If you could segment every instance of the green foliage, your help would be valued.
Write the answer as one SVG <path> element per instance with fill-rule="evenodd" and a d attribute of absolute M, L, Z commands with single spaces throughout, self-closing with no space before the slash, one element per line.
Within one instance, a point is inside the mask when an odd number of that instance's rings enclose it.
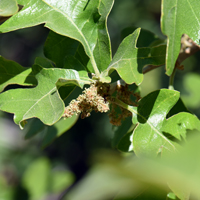
<path fill-rule="evenodd" d="M 162 33 L 167 36 L 167 41 L 151 32 L 140 28 L 130 27 L 123 29 L 121 35 L 122 41 L 113 57 L 107 25 L 108 17 L 114 4 L 114 0 L 19 0 L 15 1 L 1 0 L 0 5 L 0 14 L 5 22 L 0 25 L 0 34 L 42 24 L 50 30 L 44 46 L 44 57 L 37 57 L 31 67 L 24 67 L 13 61 L 0 57 L 0 110 L 14 114 L 14 122 L 24 130 L 25 138 L 28 139 L 38 135 L 43 138 L 40 144 L 43 148 L 72 127 L 77 121 L 80 113 L 81 118 L 89 117 L 92 111 L 101 112 L 109 112 L 110 121 L 113 125 L 113 133 L 112 146 L 120 151 L 133 153 L 133 157 L 117 157 L 112 154 L 104 158 L 101 164 L 97 164 L 87 177 L 69 195 L 69 199 L 75 200 L 84 199 L 90 200 L 111 198 L 116 199 L 156 199 L 155 193 L 163 199 L 187 199 L 199 196 L 199 161 L 194 161 L 193 156 L 197 157 L 199 136 L 197 132 L 196 140 L 188 141 L 189 130 L 200 131 L 200 120 L 187 109 L 180 97 L 180 92 L 175 90 L 173 84 L 176 70 L 182 68 L 177 60 L 178 56 L 189 57 L 193 47 L 199 50 L 200 30 L 199 24 L 200 16 L 198 11 L 200 4 L 197 0 L 170 1 L 162 0 L 162 6 L 161 25 Z M 49 160 L 45 158 L 40 158 L 28 167 L 22 177 L 22 185 L 30 194 L 30 199 L 37 199 L 45 197 L 49 192 L 57 193 L 69 186 L 73 181 L 71 175 L 60 172 L 52 172 Z M 163 88 L 149 93 L 141 98 L 139 87 L 145 78 L 145 73 L 164 65 L 170 80 L 169 89 Z M 187 74 L 184 79 L 185 89 L 191 96 L 182 96 L 188 106 L 196 108 L 199 102 L 198 88 L 199 80 L 199 74 Z M 186 34 L 190 37 L 185 43 L 186 49 L 181 41 L 182 34 Z M 0 175 L 0 186 L 6 187 L 3 180 Z M 185 165 L 184 160 L 193 165 Z M 158 193 L 155 188 L 162 189 Z M 194 175 L 189 174 L 194 169 Z M 149 82 L 154 80 L 153 76 Z M 2 196 L 2 198 L 12 198 Z"/>
<path fill-rule="evenodd" d="M 175 65 L 176 60 L 178 56 L 180 49 L 180 42 L 182 34 L 187 34 L 195 43 L 199 45 L 200 44 L 199 23 L 200 15 L 198 11 L 198 7 L 200 6 L 200 2 L 197 0 L 182 0 L 184 1 L 179 0 L 175 1 L 171 0 L 170 1 L 166 0 L 162 0 L 162 9 L 161 26 L 163 33 L 167 35 L 168 37 L 167 46 L 166 67 L 166 74 L 171 75 Z"/>
<path fill-rule="evenodd" d="M 163 65 L 165 62 L 165 50 L 166 46 L 164 45 L 154 47 L 150 48 L 136 48 L 136 45 L 137 41 L 140 31 L 140 29 L 136 29 L 134 33 L 128 36 L 123 40 L 118 49 L 112 61 L 106 70 L 106 75 L 111 72 L 113 71 L 113 69 L 117 70 L 120 76 L 127 84 L 131 84 L 135 83 L 138 85 L 142 83 L 143 77 L 142 68 L 146 65 Z M 126 66 L 126 70 L 125 71 L 124 66 Z"/>
<path fill-rule="evenodd" d="M 9 16 L 13 15 L 17 13 L 19 8 L 18 9 L 17 1 L 15 0 L 8 0 L 6 1 L 1 1 L 0 4 L 0 9 L 1 7 L 0 12 L 0 16 L 8 17 Z"/>

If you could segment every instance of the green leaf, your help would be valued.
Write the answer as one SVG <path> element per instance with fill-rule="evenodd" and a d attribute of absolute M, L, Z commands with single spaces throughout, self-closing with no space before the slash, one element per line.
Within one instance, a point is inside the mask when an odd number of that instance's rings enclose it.
<path fill-rule="evenodd" d="M 157 45 L 165 42 L 158 37 L 158 36 L 151 32 L 147 30 L 143 29 L 142 28 L 137 42 L 137 47 L 139 48 L 144 47 L 148 47 L 153 45 L 151 44 L 157 44 L 155 45 L 153 46 L 157 46 Z M 121 33 L 121 40 L 122 40 L 126 37 L 134 32 L 137 28 L 135 27 L 128 27 L 124 29 L 123 29 Z"/>
<path fill-rule="evenodd" d="M 85 53 L 81 44 L 77 41 L 72 39 L 58 34 L 52 31 L 50 31 L 44 46 L 44 53 L 46 57 L 54 62 L 58 68 L 63 68 L 64 66 L 65 57 L 69 55 L 74 56 L 86 67 L 89 59 Z"/>
<path fill-rule="evenodd" d="M 8 60 L 0 56 L 0 92 L 4 90 L 4 89 L 7 85 L 16 84 L 26 86 L 32 86 L 37 84 L 37 82 L 34 76 L 34 74 L 32 74 L 32 69 L 30 68 L 25 68 L 13 61 Z"/>
<path fill-rule="evenodd" d="M 128 131 L 132 125 L 131 117 L 129 117 L 125 119 L 120 126 L 116 127 L 114 127 L 114 136 L 112 140 L 112 146 L 116 148 L 120 142 L 120 141 Z"/>
<path fill-rule="evenodd" d="M 107 33 L 106 26 L 102 27 L 103 20 L 108 16 L 102 10 L 103 3 L 105 3 L 105 9 L 108 13 L 112 4 L 113 0 L 110 0 L 107 2 L 97 0 L 91 1 L 85 0 L 81 1 L 77 0 L 69 1 L 61 0 L 57 1 L 45 0 L 19 0 L 18 3 L 25 6 L 20 12 L 13 16 L 3 24 L 0 27 L 0 32 L 6 32 L 16 30 L 22 28 L 34 26 L 40 24 L 45 23 L 45 26 L 49 28 L 55 32 L 60 34 L 74 39 L 79 41 L 84 47 L 86 54 L 89 56 L 91 63 L 96 75 L 99 76 L 98 66 L 101 66 L 101 63 L 96 63 L 95 59 L 94 54 L 96 54 L 96 44 L 100 49 L 101 54 L 105 48 L 101 45 L 108 46 L 106 49 L 110 49 L 108 44 L 103 43 L 108 41 L 108 36 L 103 36 L 103 34 Z M 97 41 L 99 36 L 101 41 Z M 98 7 L 100 11 L 101 17 L 99 14 Z"/>
<path fill-rule="evenodd" d="M 34 60 L 34 64 L 36 64 L 42 66 L 44 68 L 54 68 L 53 63 L 49 60 L 45 58 L 41 57 L 36 57 L 35 62 Z"/>
<path fill-rule="evenodd" d="M 14 120 L 16 124 L 21 124 L 24 120 L 35 117 L 40 119 L 44 124 L 51 125 L 58 121 L 62 115 L 64 111 L 64 104 L 59 95 L 56 85 L 57 81 L 61 85 L 76 85 L 80 87 L 84 87 L 84 84 L 90 83 L 90 79 L 87 76 L 87 72 L 83 73 L 82 71 L 80 76 L 79 72 L 74 70 L 64 69 L 51 68 L 45 69 L 38 65 L 34 65 L 33 70 L 36 75 L 35 76 L 38 81 L 37 87 L 30 89 L 19 89 L 9 90 L 1 94 L 0 95 L 0 109 L 7 112 L 15 113 Z"/>
<path fill-rule="evenodd" d="M 141 29 L 137 29 L 134 33 L 128 36 L 123 40 L 118 49 L 112 61 L 107 69 L 103 72 L 102 76 L 106 76 L 112 73 L 113 70 L 116 70 L 121 78 L 128 84 L 136 83 L 137 85 L 141 84 L 141 83 L 143 79 L 143 75 L 142 70 L 145 65 L 163 65 L 165 62 L 165 45 L 162 45 L 150 48 L 137 48 L 136 45 L 139 36 L 140 30 Z"/>
<path fill-rule="evenodd" d="M 175 0 L 177 1 L 169 0 L 163 0 L 162 2 L 162 6 L 161 25 L 162 31 L 168 38 L 167 43 L 166 66 L 166 73 L 167 75 L 171 75 L 175 66 L 175 63 L 179 55 L 181 38 L 182 34 L 187 34 L 196 44 L 200 44 L 200 14 L 199 9 L 200 5 L 200 1 L 196 0 Z"/>
<path fill-rule="evenodd" d="M 18 12 L 18 5 L 16 0 L 1 0 L 0 3 L 0 16 L 4 16 L 5 17 L 13 15 Z"/>
<path fill-rule="evenodd" d="M 112 59 L 112 55 L 111 48 L 110 40 L 107 27 L 107 19 L 110 12 L 114 3 L 114 0 L 100 0 L 99 5 L 99 12 L 100 16 L 98 26 L 98 36 L 97 43 L 95 47 L 94 52 L 95 59 L 98 64 L 98 68 L 100 71 L 104 71 L 108 66 Z"/>
<path fill-rule="evenodd" d="M 156 156 L 160 153 L 171 152 L 176 151 L 176 145 L 175 141 L 179 141 L 186 138 L 186 133 L 188 129 L 195 129 L 200 130 L 200 121 L 193 115 L 189 113 L 182 112 L 175 115 L 167 119 L 166 120 L 166 115 L 179 99 L 179 92 L 165 89 L 163 89 L 151 93 L 145 97 L 141 99 L 138 107 L 129 106 L 129 111 L 131 111 L 133 116 L 132 119 L 133 124 L 137 124 L 132 134 L 132 143 L 134 152 L 139 156 L 145 155 L 146 156 Z"/>

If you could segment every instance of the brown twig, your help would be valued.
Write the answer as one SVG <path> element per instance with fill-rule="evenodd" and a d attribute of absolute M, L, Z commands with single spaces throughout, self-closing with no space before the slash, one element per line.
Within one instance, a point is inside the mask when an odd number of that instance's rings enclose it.
<path fill-rule="evenodd" d="M 200 46 L 195 43 L 190 37 L 189 39 L 189 36 L 185 34 L 183 34 L 181 40 L 181 47 L 179 55 L 176 62 L 176 66 L 180 66 L 181 63 L 187 58 L 194 54 L 198 51 L 200 50 Z"/>
<path fill-rule="evenodd" d="M 153 65 L 150 65 L 146 66 L 143 70 L 143 74 L 144 74 L 150 71 L 159 67 L 163 66 L 164 65 L 159 65 L 157 66 Z"/>

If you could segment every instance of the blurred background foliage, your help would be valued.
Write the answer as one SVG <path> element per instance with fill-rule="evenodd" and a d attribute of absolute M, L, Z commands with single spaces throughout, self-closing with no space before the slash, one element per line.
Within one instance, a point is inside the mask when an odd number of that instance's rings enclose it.
<path fill-rule="evenodd" d="M 51 128 L 45 133 L 42 129 L 35 137 L 25 140 L 26 130 L 22 131 L 13 121 L 13 115 L 0 112 L 0 199 L 5 200 L 29 200 L 39 199 L 54 200 L 60 198 L 68 191 L 70 187 L 77 183 L 91 167 L 90 156 L 95 154 L 98 149 L 111 149 L 111 140 L 113 136 L 113 128 L 109 121 L 108 115 L 104 114 L 92 113 L 92 116 L 83 120 L 78 119 L 76 125 L 66 132 L 61 132 L 61 136 L 56 139 L 48 146 L 42 148 L 45 134 L 51 135 Z M 129 27 L 140 27 L 157 35 L 164 40 L 167 38 L 161 33 L 160 26 L 160 20 L 161 0 L 116 0 L 112 11 L 108 19 L 108 27 L 112 43 L 113 55 L 121 41 L 123 29 Z M 43 50 L 43 46 L 47 37 L 49 30 L 43 27 L 43 24 L 35 27 L 20 30 L 0 35 L 0 55 L 8 59 L 13 60 L 21 64 L 22 66 L 29 67 L 33 64 L 36 57 L 44 57 Z M 175 89 L 179 90 L 186 106 L 200 118 L 200 94 L 198 91 L 200 77 L 196 74 L 199 72 L 200 51 L 193 56 L 184 61 L 184 70 L 176 72 L 175 83 Z M 144 80 L 140 87 L 142 97 L 157 89 L 168 87 L 168 78 L 165 74 L 164 65 L 144 75 Z M 11 85 L 6 88 L 14 88 L 19 87 Z"/>

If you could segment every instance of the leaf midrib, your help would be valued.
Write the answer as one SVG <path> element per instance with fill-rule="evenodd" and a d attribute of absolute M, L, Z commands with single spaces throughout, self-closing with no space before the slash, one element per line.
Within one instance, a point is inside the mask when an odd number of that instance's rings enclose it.
<path fill-rule="evenodd" d="M 94 58 L 93 54 L 88 43 L 88 42 L 85 37 L 81 31 L 72 19 L 66 14 L 60 10 L 56 8 L 51 5 L 50 5 L 44 0 L 42 1 L 45 3 L 54 10 L 55 10 L 65 16 L 74 26 L 82 37 L 89 51 L 90 56 L 89 54 L 88 56 L 90 57 L 92 65 L 94 69 L 95 73 L 97 73 L 96 75 L 100 76 L 99 75 L 99 71 L 97 67 L 97 65 Z"/>

